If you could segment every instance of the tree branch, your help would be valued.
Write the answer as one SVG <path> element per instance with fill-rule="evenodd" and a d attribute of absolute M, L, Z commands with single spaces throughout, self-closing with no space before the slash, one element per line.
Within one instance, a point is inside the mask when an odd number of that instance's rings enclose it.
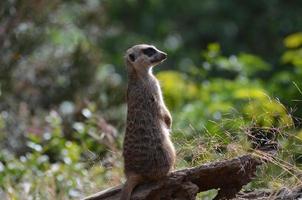
<path fill-rule="evenodd" d="M 132 200 L 171 200 L 175 199 L 180 200 L 194 200 L 199 192 L 206 191 L 212 189 L 219 189 L 218 193 L 215 199 L 229 199 L 235 197 L 237 193 L 241 190 L 242 186 L 250 182 L 254 175 L 257 166 L 261 164 L 261 163 L 258 159 L 254 158 L 250 155 L 245 155 L 234 159 L 206 164 L 192 168 L 189 168 L 173 172 L 168 176 L 162 180 L 155 182 L 149 182 L 138 186 L 134 191 L 132 195 Z M 121 192 L 122 185 L 120 185 L 100 192 L 88 197 L 84 198 L 84 200 L 119 200 Z"/>

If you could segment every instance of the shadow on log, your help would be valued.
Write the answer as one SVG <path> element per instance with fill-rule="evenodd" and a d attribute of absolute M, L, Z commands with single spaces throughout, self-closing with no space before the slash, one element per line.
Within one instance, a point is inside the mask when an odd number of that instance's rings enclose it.
<path fill-rule="evenodd" d="M 138 186 L 134 191 L 131 200 L 195 200 L 198 193 L 212 189 L 218 189 L 218 193 L 215 199 L 229 199 L 234 198 L 244 185 L 250 182 L 255 175 L 256 167 L 262 163 L 258 159 L 254 158 L 250 155 L 245 155 L 234 159 L 206 164 L 192 168 L 185 169 L 173 172 L 163 180 L 155 182 L 149 182 Z M 120 185 L 100 192 L 88 197 L 84 198 L 84 200 L 119 200 L 121 192 L 122 185 Z"/>

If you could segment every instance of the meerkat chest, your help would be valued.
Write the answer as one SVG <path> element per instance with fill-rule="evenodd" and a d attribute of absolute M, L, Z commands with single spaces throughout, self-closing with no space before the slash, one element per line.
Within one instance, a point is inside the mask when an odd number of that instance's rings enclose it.
<path fill-rule="evenodd" d="M 147 101 L 148 106 L 152 107 L 158 111 L 160 110 L 163 105 L 164 104 L 160 87 L 157 81 L 154 81 L 153 83 L 148 86 L 145 90 L 145 92 L 146 98 L 148 102 Z"/>
<path fill-rule="evenodd" d="M 148 106 L 155 107 L 161 106 L 163 103 L 162 95 L 160 87 L 158 81 L 153 77 L 149 77 L 144 80 L 139 80 L 131 86 L 128 88 L 128 106 L 131 106 L 129 103 L 133 102 L 134 104 L 132 106 L 136 107 L 140 105 L 144 107 Z"/>

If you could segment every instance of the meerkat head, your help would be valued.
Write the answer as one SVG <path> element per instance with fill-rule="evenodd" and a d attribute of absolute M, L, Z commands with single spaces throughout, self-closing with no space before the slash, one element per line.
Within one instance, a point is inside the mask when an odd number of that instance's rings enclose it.
<path fill-rule="evenodd" d="M 141 45 L 136 45 L 127 50 L 125 58 L 128 65 L 132 66 L 135 70 L 140 71 L 144 71 L 148 70 L 152 67 L 157 65 L 163 61 L 167 58 L 167 54 L 159 50 L 155 47 L 151 45 L 143 44 L 139 44 Z"/>

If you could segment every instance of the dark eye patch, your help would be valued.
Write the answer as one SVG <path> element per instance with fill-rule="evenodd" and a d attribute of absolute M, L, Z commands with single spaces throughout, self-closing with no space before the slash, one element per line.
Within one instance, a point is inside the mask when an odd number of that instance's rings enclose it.
<path fill-rule="evenodd" d="M 142 50 L 143 54 L 148 55 L 146 56 L 150 57 L 156 53 L 156 50 L 154 48 L 150 47 Z"/>
<path fill-rule="evenodd" d="M 135 60 L 135 55 L 134 54 L 130 54 L 129 57 L 132 62 L 136 61 Z"/>

